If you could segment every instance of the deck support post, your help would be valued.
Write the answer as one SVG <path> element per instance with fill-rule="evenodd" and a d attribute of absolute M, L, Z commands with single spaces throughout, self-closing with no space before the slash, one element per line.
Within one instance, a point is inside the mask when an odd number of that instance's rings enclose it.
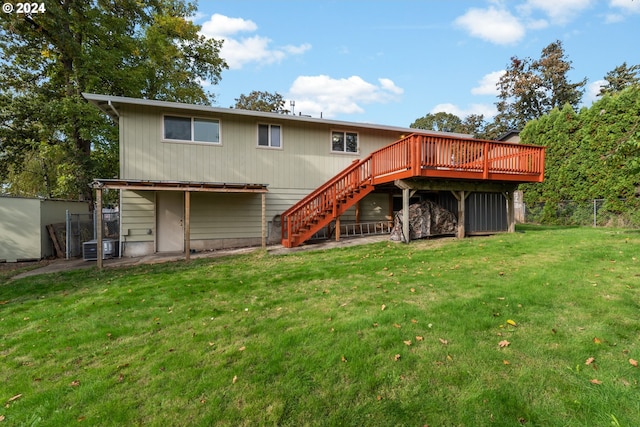
<path fill-rule="evenodd" d="M 410 224 L 409 215 L 410 193 L 410 188 L 402 188 L 403 202 L 403 209 L 402 226 L 402 230 L 405 243 L 409 244 L 410 240 Z"/>
<path fill-rule="evenodd" d="M 185 190 L 184 195 L 184 240 L 185 260 L 190 262 L 190 255 L 191 251 L 190 244 L 190 192 Z"/>
<path fill-rule="evenodd" d="M 94 215 L 96 215 L 96 223 L 97 257 L 97 267 L 100 271 L 103 267 L 103 236 L 102 229 L 103 231 L 102 204 L 102 187 L 96 187 L 96 204 L 94 212 Z"/>
<path fill-rule="evenodd" d="M 340 216 L 337 216 L 335 222 L 335 241 L 338 242 L 340 241 Z"/>
<path fill-rule="evenodd" d="M 450 191 L 458 201 L 458 221 L 456 237 L 460 239 L 464 238 L 466 233 L 465 230 L 465 201 L 469 194 L 470 193 L 463 190 L 458 191 Z"/>
<path fill-rule="evenodd" d="M 507 224 L 508 226 L 507 232 L 511 233 L 515 233 L 515 210 L 514 195 L 514 191 L 507 191 L 503 193 L 506 199 Z"/>

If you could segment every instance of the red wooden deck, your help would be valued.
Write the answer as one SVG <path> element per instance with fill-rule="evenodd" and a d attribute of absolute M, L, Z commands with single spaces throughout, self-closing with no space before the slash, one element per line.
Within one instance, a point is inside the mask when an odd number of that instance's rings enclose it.
<path fill-rule="evenodd" d="M 286 248 L 299 245 L 340 215 L 373 190 L 375 186 L 401 179 L 420 177 L 443 180 L 485 181 L 523 183 L 528 182 L 543 182 L 545 147 L 538 146 L 443 136 L 412 134 L 372 153 L 360 161 L 356 161 L 282 214 L 282 243 Z"/>

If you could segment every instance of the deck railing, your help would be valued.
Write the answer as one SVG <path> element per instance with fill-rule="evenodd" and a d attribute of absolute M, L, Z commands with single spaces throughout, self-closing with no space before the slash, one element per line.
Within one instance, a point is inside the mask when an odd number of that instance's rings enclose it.
<path fill-rule="evenodd" d="M 436 179 L 454 179 L 529 182 L 542 182 L 544 173 L 544 147 L 529 145 L 441 136 L 413 134 L 371 153 L 360 161 L 355 161 L 345 169 L 282 214 L 283 225 L 282 236 L 283 242 L 290 246 L 293 234 L 300 234 L 300 230 L 307 234 L 322 222 L 326 223 L 326 217 L 336 218 L 348 208 L 356 198 L 364 197 L 375 185 L 411 177 L 428 177 Z"/>

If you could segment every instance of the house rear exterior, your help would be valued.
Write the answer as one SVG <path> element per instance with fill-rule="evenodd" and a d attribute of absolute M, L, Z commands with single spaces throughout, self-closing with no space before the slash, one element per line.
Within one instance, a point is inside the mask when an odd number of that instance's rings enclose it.
<path fill-rule="evenodd" d="M 355 161 L 359 161 L 371 153 L 413 133 L 438 136 L 443 133 L 406 128 L 346 122 L 316 118 L 91 94 L 84 94 L 85 98 L 111 116 L 119 124 L 120 144 L 120 175 L 118 180 L 103 180 L 107 187 L 120 189 L 121 240 L 123 256 L 137 256 L 158 252 L 179 252 L 185 250 L 185 225 L 189 230 L 189 248 L 200 250 L 259 245 L 263 239 L 263 223 L 266 222 L 267 240 L 271 243 L 280 242 L 280 215 L 298 201 Z M 343 222 L 389 221 L 398 206 L 399 190 L 389 187 L 371 193 L 341 216 Z M 498 206 L 500 211 L 485 213 L 484 217 L 505 217 L 506 203 L 498 196 L 488 209 Z M 426 197 L 440 199 L 446 204 L 452 201 L 449 193 L 430 192 Z M 506 231 L 501 221 L 496 226 L 491 231 Z"/>

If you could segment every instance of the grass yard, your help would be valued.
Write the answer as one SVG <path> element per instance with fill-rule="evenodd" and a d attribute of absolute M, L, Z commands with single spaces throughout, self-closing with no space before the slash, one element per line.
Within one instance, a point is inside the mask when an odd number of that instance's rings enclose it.
<path fill-rule="evenodd" d="M 0 426 L 128 425 L 163 426 L 347 425 L 354 426 L 640 426 L 640 231 L 606 229 L 522 227 L 514 234 L 456 240 L 415 241 L 408 245 L 388 243 L 277 256 L 264 253 L 122 269 L 80 271 L 14 280 L 0 285 Z"/>

